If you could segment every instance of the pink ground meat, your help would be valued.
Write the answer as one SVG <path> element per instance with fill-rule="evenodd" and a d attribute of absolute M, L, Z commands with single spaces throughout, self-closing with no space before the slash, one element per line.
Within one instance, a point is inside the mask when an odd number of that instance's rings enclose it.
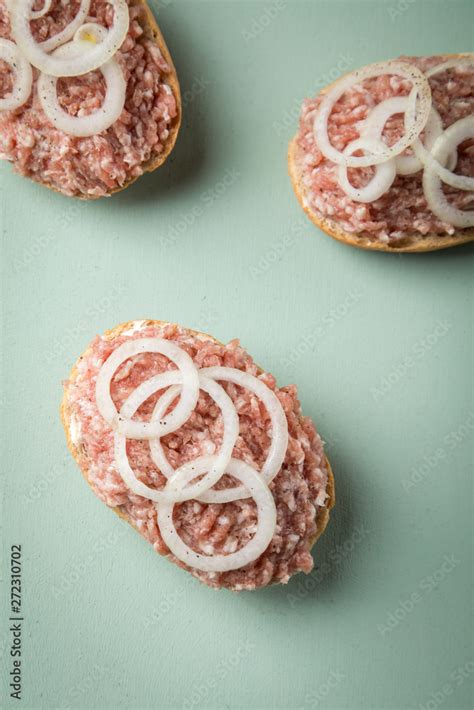
<path fill-rule="evenodd" d="M 173 325 L 159 326 L 143 324 L 140 330 L 109 340 L 98 336 L 80 361 L 76 378 L 65 383 L 74 440 L 81 453 L 83 467 L 96 494 L 109 506 L 119 506 L 145 538 L 164 556 L 169 552 L 160 534 L 153 502 L 130 492 L 118 472 L 114 460 L 113 433 L 98 411 L 95 400 L 95 382 L 101 366 L 111 352 L 128 339 L 157 336 L 175 341 L 187 351 L 198 367 L 224 365 L 258 375 L 257 366 L 236 340 L 223 346 Z M 316 531 L 316 511 L 326 500 L 327 471 L 322 443 L 311 420 L 302 416 L 295 386 L 278 388 L 272 375 L 263 372 L 260 377 L 277 395 L 286 414 L 289 431 L 289 444 L 283 467 L 270 486 L 277 508 L 277 525 L 273 540 L 263 555 L 245 568 L 225 573 L 207 573 L 190 569 L 193 575 L 212 588 L 226 587 L 235 590 L 252 589 L 276 582 L 286 583 L 291 575 L 299 571 L 310 572 L 313 566 L 310 545 Z M 257 519 L 255 503 L 251 498 L 224 504 L 206 504 L 191 500 L 175 506 L 174 519 L 179 534 L 193 550 L 206 554 L 231 553 L 242 547 L 254 535 Z M 220 445 L 223 429 L 220 411 L 207 394 L 201 392 L 197 407 L 185 425 L 162 439 L 166 456 L 175 468 L 196 457 L 213 454 Z M 240 432 L 233 455 L 260 470 L 265 460 L 270 442 L 270 419 L 262 403 L 249 391 L 229 383 L 221 383 L 235 404 L 240 419 Z M 139 384 L 154 375 L 174 367 L 164 356 L 148 353 L 127 360 L 117 371 L 111 385 L 112 398 L 118 408 Z M 161 488 L 167 480 L 153 465 L 147 441 L 128 440 L 127 447 L 131 466 L 138 478 L 149 486 Z M 149 419 L 159 393 L 145 402 L 137 413 L 138 418 Z M 219 482 L 218 487 L 235 485 L 235 480 L 227 476 Z M 186 568 L 181 562 L 170 556 L 180 566 Z"/>
<path fill-rule="evenodd" d="M 136 7 L 128 0 L 130 7 L 130 27 L 128 35 L 116 57 L 122 66 L 127 82 L 127 94 L 125 107 L 118 121 L 106 131 L 96 136 L 81 138 L 70 136 L 52 126 L 41 109 L 34 85 L 30 101 L 16 111 L 0 112 L 0 158 L 12 161 L 17 172 L 69 195 L 103 196 L 143 173 L 144 165 L 149 159 L 162 152 L 173 120 L 177 115 L 176 99 L 166 81 L 170 69 L 156 46 L 144 36 L 144 16 L 142 8 Z M 63 79 L 58 82 L 58 97 L 63 108 L 73 115 L 90 113 L 102 104 L 105 91 L 102 75 L 97 71 L 82 77 Z M 75 15 L 79 6 L 78 0 L 67 1 L 53 0 L 51 13 L 31 23 L 35 38 L 40 42 L 64 28 Z M 106 0 L 92 0 L 88 21 L 96 22 L 106 27 L 113 25 L 113 8 Z M 0 0 L 0 37 L 11 39 L 9 23 L 5 0 Z M 11 87 L 11 74 L 3 62 L 0 66 L 0 96 L 6 95 Z M 35 80 L 39 72 L 34 70 Z"/>
<path fill-rule="evenodd" d="M 415 234 L 453 234 L 456 230 L 452 225 L 441 222 L 428 208 L 423 192 L 421 171 L 411 176 L 397 176 L 391 188 L 375 203 L 365 204 L 352 201 L 338 185 L 336 165 L 322 155 L 317 147 L 313 131 L 314 115 L 322 100 L 319 96 L 303 103 L 297 143 L 304 152 L 303 181 L 309 206 L 322 218 L 334 220 L 346 231 L 385 242 L 394 242 Z M 328 131 L 331 142 L 341 152 L 347 144 L 360 136 L 359 127 L 376 104 L 390 97 L 408 95 L 412 83 L 399 77 L 386 75 L 365 81 L 344 94 L 334 107 L 328 123 Z M 438 110 L 445 128 L 458 120 L 474 113 L 474 73 L 471 68 L 463 67 L 446 71 L 429 79 L 432 91 L 433 106 Z M 456 173 L 474 176 L 474 141 L 467 141 L 459 147 Z M 461 209 L 472 207 L 473 194 L 444 186 L 444 191 L 452 204 Z M 403 134 L 403 118 L 395 115 L 386 124 L 383 137 L 390 146 Z M 348 169 L 349 179 L 356 188 L 365 184 L 373 174 L 373 169 Z M 426 58 L 400 58 L 426 71 L 447 58 L 441 56 Z"/>

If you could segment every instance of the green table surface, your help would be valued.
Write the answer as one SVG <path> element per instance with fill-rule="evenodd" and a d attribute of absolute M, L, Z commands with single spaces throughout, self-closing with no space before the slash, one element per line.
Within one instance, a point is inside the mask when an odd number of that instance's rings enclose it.
<path fill-rule="evenodd" d="M 184 98 L 184 122 L 177 147 L 165 167 L 112 199 L 83 204 L 54 194 L 14 174 L 6 163 L 1 166 L 3 408 L 3 505 L 2 707 L 49 708 L 371 708 L 466 709 L 472 707 L 472 634 L 469 622 L 472 573 L 472 436 L 474 425 L 472 385 L 472 250 L 468 247 L 423 255 L 386 255 L 355 250 L 330 240 L 310 224 L 298 206 L 287 175 L 286 148 L 296 128 L 300 100 L 346 70 L 392 56 L 473 50 L 474 7 L 470 2 L 445 0 L 220 2 L 164 0 L 154 4 L 178 70 Z M 315 572 L 284 585 L 252 593 L 213 592 L 158 556 L 151 547 L 92 494 L 67 451 L 58 413 L 62 383 L 74 361 L 95 334 L 122 321 L 139 318 L 166 319 L 212 333 L 222 341 L 237 337 L 282 384 L 297 383 L 305 413 L 313 417 L 326 443 L 336 476 L 338 501 L 328 530 L 315 549 Z M 9 698 L 10 638 L 8 627 L 10 545 L 23 545 L 23 700 Z"/>

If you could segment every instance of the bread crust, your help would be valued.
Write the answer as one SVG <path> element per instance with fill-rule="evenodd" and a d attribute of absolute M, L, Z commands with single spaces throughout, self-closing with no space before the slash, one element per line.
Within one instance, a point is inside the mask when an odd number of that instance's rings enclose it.
<path fill-rule="evenodd" d="M 89 468 L 87 458 L 78 446 L 74 444 L 71 437 L 70 416 L 67 387 L 66 387 L 60 407 L 60 416 L 65 431 L 68 448 L 79 467 L 88 485 L 92 487 L 88 474 Z M 325 506 L 318 508 L 316 518 L 317 530 L 310 542 L 312 547 L 328 525 L 331 510 L 335 504 L 335 485 L 333 473 L 329 460 L 325 457 L 328 470 L 327 497 Z M 105 332 L 103 337 L 112 340 L 118 337 L 125 331 L 133 327 L 135 321 L 129 321 L 119 325 L 112 329 Z M 130 517 L 122 510 L 119 505 L 111 509 L 139 532 Z M 168 322 L 159 320 L 142 320 L 146 326 L 159 326 L 163 327 L 170 324 Z M 190 329 L 186 329 L 191 333 L 199 337 L 205 336 L 215 343 L 222 344 L 217 339 L 210 335 Z M 81 356 L 71 370 L 69 380 L 74 381 L 78 373 L 77 366 Z M 264 372 L 258 366 L 259 372 Z"/>
<path fill-rule="evenodd" d="M 306 203 L 306 191 L 303 184 L 303 163 L 304 153 L 298 145 L 298 133 L 289 143 L 288 154 L 288 169 L 294 191 L 301 206 L 312 222 L 322 231 L 336 240 L 361 249 L 394 253 L 416 253 L 434 251 L 468 243 L 474 240 L 474 228 L 468 228 L 460 230 L 452 235 L 438 235 L 433 233 L 425 236 L 414 234 L 399 240 L 394 244 L 385 244 L 377 240 L 372 240 L 361 234 L 347 232 L 334 220 L 322 217 L 309 207 Z M 320 94 L 325 94 L 347 75 L 347 74 L 321 90 Z M 467 56 L 474 57 L 473 53 L 442 55 L 447 59 Z"/>
<path fill-rule="evenodd" d="M 159 48 L 162 55 L 170 68 L 169 72 L 166 76 L 166 82 L 170 87 L 176 100 L 177 114 L 173 119 L 170 125 L 168 137 L 161 152 L 151 157 L 147 162 L 142 165 L 143 173 L 153 172 L 165 162 L 175 146 L 182 120 L 182 105 L 180 88 L 176 70 L 172 58 L 157 22 L 146 0 L 130 0 L 130 6 L 143 7 L 146 20 L 144 28 L 144 36 L 149 39 Z M 131 178 L 121 186 L 111 190 L 105 195 L 88 195 L 80 194 L 71 196 L 84 201 L 96 200 L 113 195 L 126 189 L 143 175 L 139 175 Z M 59 189 L 43 182 L 37 181 L 42 185 L 55 192 L 64 195 Z"/>

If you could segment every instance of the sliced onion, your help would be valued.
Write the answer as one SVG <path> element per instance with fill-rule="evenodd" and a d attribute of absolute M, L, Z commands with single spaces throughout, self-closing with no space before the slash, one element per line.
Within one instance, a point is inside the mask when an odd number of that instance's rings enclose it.
<path fill-rule="evenodd" d="M 95 43 L 103 41 L 107 35 L 108 30 L 103 26 L 97 23 L 89 22 L 80 26 L 75 33 L 73 39 L 74 42 L 81 42 L 79 41 Z"/>
<path fill-rule="evenodd" d="M 150 444 L 154 461 L 163 473 L 170 476 L 165 491 L 157 491 L 138 481 L 128 462 L 125 437 L 118 432 L 115 433 L 115 447 L 117 464 L 122 477 L 133 492 L 156 501 L 165 500 L 182 501 L 197 497 L 215 484 L 224 474 L 231 457 L 239 431 L 239 420 L 234 404 L 223 388 L 213 380 L 200 375 L 199 380 L 200 389 L 209 394 L 221 410 L 224 428 L 221 446 L 218 454 L 210 458 L 211 462 L 209 470 L 204 478 L 189 486 L 183 487 L 182 480 L 188 480 L 188 472 L 193 469 L 195 462 L 190 460 L 175 471 L 169 465 L 162 449 L 155 438 Z M 158 375 L 143 383 L 133 391 L 121 408 L 121 415 L 125 418 L 131 418 L 135 412 L 150 395 L 171 384 L 175 385 L 183 379 L 177 370 Z M 162 417 L 171 402 L 175 399 L 181 388 L 171 387 L 159 401 L 160 406 L 153 413 L 152 421 Z M 161 405 L 164 396 L 165 406 Z"/>
<path fill-rule="evenodd" d="M 193 361 L 186 351 L 173 342 L 160 338 L 143 338 L 125 342 L 111 354 L 102 366 L 99 372 L 96 383 L 96 401 L 100 413 L 113 429 L 130 438 L 137 439 L 148 439 L 170 433 L 176 430 L 188 419 L 195 407 L 199 396 L 199 375 Z M 179 369 L 182 379 L 183 386 L 179 402 L 174 410 L 162 420 L 151 422 L 133 421 L 118 414 L 110 394 L 110 386 L 113 375 L 121 364 L 130 358 L 143 353 L 159 353 L 170 359 Z M 152 384 L 149 396 L 155 392 Z"/>
<path fill-rule="evenodd" d="M 443 72 L 450 69 L 455 69 L 462 66 L 474 66 L 474 56 L 462 55 L 462 56 L 452 59 L 446 61 L 434 66 L 429 70 L 425 72 L 425 76 L 429 78 L 435 75 Z"/>
<path fill-rule="evenodd" d="M 356 188 L 350 183 L 347 173 L 347 167 L 344 165 L 338 165 L 338 182 L 343 191 L 354 201 L 364 203 L 370 203 L 375 201 L 381 197 L 391 186 L 396 176 L 396 168 L 395 159 L 392 158 L 383 163 L 375 165 L 375 174 L 367 184 L 360 188 Z M 385 145 L 381 140 L 366 138 L 362 137 L 351 142 L 345 147 L 344 154 L 350 155 L 359 150 L 370 151 L 371 154 L 376 155 L 378 151 L 382 150 Z"/>
<path fill-rule="evenodd" d="M 404 97 L 400 96 L 387 99 L 377 104 L 364 121 L 361 131 L 361 137 L 380 139 L 382 136 L 385 124 L 390 117 L 397 114 L 404 114 L 408 107 L 408 97 Z M 424 131 L 425 134 L 424 143 L 429 151 L 438 136 L 443 132 L 443 125 L 440 116 L 436 109 L 432 106 Z M 423 167 L 423 163 L 414 155 L 397 155 L 395 159 L 396 163 L 397 174 L 406 175 L 410 175 L 420 171 Z M 451 170 L 455 167 L 457 156 L 455 154 L 450 156 L 449 166 Z"/>
<path fill-rule="evenodd" d="M 75 33 L 84 22 L 89 12 L 91 0 L 81 0 L 79 9 L 72 21 L 61 31 L 50 38 L 40 43 L 39 46 L 43 51 L 48 53 L 72 39 Z"/>
<path fill-rule="evenodd" d="M 341 164 L 350 167 L 366 167 L 382 163 L 398 155 L 411 145 L 425 127 L 431 106 L 431 90 L 427 78 L 416 66 L 401 62 L 383 62 L 367 66 L 341 79 L 323 98 L 315 117 L 314 130 L 316 141 L 319 149 L 325 157 L 337 164 Z M 384 144 L 384 148 L 376 154 L 371 154 L 364 156 L 348 156 L 338 150 L 331 145 L 328 134 L 328 120 L 334 106 L 344 93 L 357 84 L 367 79 L 374 78 L 383 75 L 399 75 L 412 82 L 413 86 L 410 94 L 417 105 L 416 117 L 411 121 L 407 123 L 405 133 L 396 143 L 389 147 Z"/>
<path fill-rule="evenodd" d="M 90 72 L 100 67 L 113 57 L 119 49 L 126 37 L 129 27 L 130 20 L 128 6 L 126 0 L 108 0 L 114 9 L 114 22 L 103 41 L 94 46 L 87 52 L 75 57 L 60 57 L 46 53 L 58 46 L 57 35 L 44 43 L 37 43 L 33 38 L 30 26 L 30 14 L 35 0 L 15 0 L 15 4 L 11 6 L 10 15 L 12 35 L 21 51 L 31 64 L 44 73 L 53 76 L 60 77 L 79 76 Z M 77 25 L 77 15 L 75 20 L 64 29 L 60 44 L 71 38 L 83 22 L 85 15 Z M 83 1 L 81 8 L 85 5 Z"/>
<path fill-rule="evenodd" d="M 268 484 L 274 479 L 281 469 L 286 453 L 288 445 L 288 423 L 282 406 L 278 398 L 273 391 L 258 378 L 235 368 L 215 366 L 201 369 L 200 374 L 219 381 L 227 381 L 247 389 L 254 393 L 263 403 L 270 417 L 271 423 L 271 442 L 267 456 L 260 473 L 263 480 Z M 249 494 L 242 485 L 231 488 L 219 490 L 209 490 L 199 498 L 204 502 L 211 503 L 220 503 L 234 501 Z"/>
<path fill-rule="evenodd" d="M 443 182 L 455 188 L 462 190 L 470 190 L 474 189 L 474 178 L 455 174 L 448 168 L 449 158 L 445 160 L 445 165 L 441 165 L 435 158 L 432 151 L 427 150 L 418 138 L 413 143 L 411 147 L 416 155 L 425 167 L 427 166 L 437 174 Z M 405 124 L 408 125 L 414 120 L 416 109 L 415 102 L 410 100 L 405 115 Z M 456 163 L 457 161 L 457 153 L 456 155 Z"/>
<path fill-rule="evenodd" d="M 14 79 L 12 91 L 7 95 L 0 99 L 0 110 L 14 110 L 25 104 L 31 93 L 33 78 L 32 68 L 29 62 L 24 58 L 16 45 L 11 41 L 4 39 L 0 39 L 0 58 L 12 67 L 14 74 Z"/>
<path fill-rule="evenodd" d="M 115 59 L 111 59 L 98 69 L 105 79 L 106 87 L 106 94 L 102 105 L 94 111 L 84 116 L 73 116 L 63 109 L 58 100 L 57 93 L 57 77 L 41 73 L 38 79 L 37 87 L 39 99 L 44 112 L 55 128 L 61 130 L 70 135 L 78 137 L 85 137 L 99 134 L 106 130 L 118 120 L 125 106 L 127 84 L 121 67 Z M 59 47 L 53 55 L 65 58 L 77 56 L 88 52 L 92 43 L 78 40 Z"/>
<path fill-rule="evenodd" d="M 160 440 L 160 438 L 150 440 L 150 448 L 152 459 L 162 474 L 169 478 L 176 478 L 180 488 L 181 477 L 186 476 L 188 463 L 178 469 L 179 473 L 172 467 L 167 458 Z M 206 491 L 199 496 L 199 492 L 196 487 L 194 497 L 203 502 L 228 502 L 249 496 L 249 492 L 241 487 L 238 491 L 237 487 L 215 491 L 207 490 L 211 488 L 208 482 L 210 477 L 206 477 Z M 151 420 L 160 419 L 174 399 L 178 396 L 180 389 L 179 385 L 168 389 L 156 403 Z M 219 455 L 224 452 L 222 459 L 225 464 L 216 480 L 212 484 L 216 483 L 223 474 L 232 454 L 233 446 L 228 456 L 225 446 L 225 439 L 223 439 Z M 213 387 L 216 383 L 200 374 L 200 387 L 213 397 Z M 236 419 L 236 434 L 234 444 L 238 434 L 239 425 L 237 413 L 235 413 Z M 225 429 L 225 407 L 220 404 L 224 419 L 224 431 Z M 214 395 L 214 400 L 219 404 L 218 398 Z M 231 401 L 234 412 L 236 408 Z M 213 466 L 216 467 L 217 461 Z"/>
<path fill-rule="evenodd" d="M 42 17 L 48 13 L 50 11 L 52 3 L 52 0 L 43 0 L 43 6 L 40 10 L 36 11 L 32 10 L 30 16 L 31 19 L 38 19 Z"/>
<path fill-rule="evenodd" d="M 441 179 L 437 169 L 432 168 L 430 164 L 426 164 L 423 176 L 423 188 L 428 205 L 434 214 L 443 221 L 460 228 L 474 227 L 474 210 L 461 210 L 450 204 L 442 189 Z M 432 156 L 436 165 L 443 165 L 446 161 L 450 152 L 466 139 L 474 138 L 474 116 L 469 116 L 451 125 L 436 141 L 432 149 Z"/>
<path fill-rule="evenodd" d="M 186 545 L 179 535 L 173 521 L 173 514 L 174 502 L 156 504 L 158 525 L 164 541 L 173 555 L 188 566 L 206 572 L 224 572 L 241 568 L 255 561 L 266 550 L 274 535 L 276 524 L 276 510 L 274 498 L 259 473 L 243 461 L 236 459 L 231 459 L 226 471 L 240 481 L 256 502 L 258 514 L 258 522 L 255 534 L 247 544 L 238 551 L 228 554 L 206 555 L 196 552 Z M 194 469 L 187 472 L 187 477 L 182 480 L 183 486 L 200 473 L 204 473 L 208 470 L 210 463 L 208 456 L 194 461 Z"/>

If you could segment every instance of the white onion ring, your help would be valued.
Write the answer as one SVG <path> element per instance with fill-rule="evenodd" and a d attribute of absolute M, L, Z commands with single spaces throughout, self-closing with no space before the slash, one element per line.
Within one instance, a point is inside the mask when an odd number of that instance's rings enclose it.
<path fill-rule="evenodd" d="M 430 172 L 435 172 L 442 181 L 452 187 L 460 190 L 469 191 L 474 190 L 474 177 L 465 176 L 456 174 L 443 165 L 435 158 L 434 147 L 428 152 L 419 139 L 415 139 L 412 148 L 415 154 L 423 164 L 425 168 L 429 168 Z M 413 114 L 413 107 L 410 106 L 405 115 L 405 120 L 409 122 Z M 449 130 L 459 123 L 459 121 L 445 130 Z M 443 135 L 436 139 L 438 140 L 442 139 Z M 457 140 L 456 147 L 461 142 Z M 444 158 L 445 164 L 447 163 L 447 158 Z M 468 119 L 473 118 L 469 116 Z"/>
<path fill-rule="evenodd" d="M 247 389 L 257 396 L 263 403 L 270 417 L 272 430 L 272 437 L 267 457 L 260 472 L 261 477 L 268 485 L 280 471 L 288 448 L 288 423 L 282 406 L 276 394 L 258 378 L 235 368 L 216 366 L 201 369 L 200 374 L 218 381 L 227 381 Z M 249 494 L 242 485 L 220 490 L 209 490 L 199 498 L 204 502 L 211 503 L 232 502 Z"/>
<path fill-rule="evenodd" d="M 389 190 L 396 176 L 396 168 L 395 159 L 391 158 L 383 163 L 374 165 L 375 174 L 367 184 L 360 188 L 356 188 L 350 183 L 347 173 L 347 166 L 342 164 L 338 166 L 338 182 L 342 190 L 354 201 L 364 203 L 372 203 L 378 199 Z M 383 150 L 384 143 L 380 140 L 362 137 L 349 143 L 344 150 L 344 154 L 350 155 L 358 150 L 362 150 L 369 151 L 373 154 L 377 154 L 377 151 Z"/>
<path fill-rule="evenodd" d="M 160 338 L 143 338 L 135 340 L 128 340 L 113 352 L 104 363 L 99 372 L 96 383 L 96 401 L 100 413 L 113 429 L 118 431 L 126 437 L 137 439 L 148 439 L 167 434 L 176 430 L 189 418 L 197 403 L 199 395 L 199 375 L 192 359 L 181 347 L 171 341 Z M 146 352 L 162 354 L 171 360 L 178 368 L 181 374 L 183 386 L 180 399 L 175 409 L 163 420 L 152 422 L 141 422 L 123 418 L 117 411 L 110 394 L 110 386 L 113 375 L 119 366 L 129 358 Z M 149 397 L 155 391 L 152 385 Z M 142 388 L 147 384 L 143 383 Z"/>
<path fill-rule="evenodd" d="M 474 66 L 474 57 L 467 55 L 462 55 L 462 56 L 452 59 L 446 61 L 434 66 L 429 70 L 425 72 L 425 76 L 429 78 L 437 74 L 445 71 L 450 69 L 454 69 L 460 66 Z"/>
<path fill-rule="evenodd" d="M 52 0 L 43 0 L 43 6 L 40 10 L 36 11 L 31 10 L 30 18 L 34 20 L 34 19 L 38 19 L 42 17 L 48 13 L 50 11 L 52 3 Z"/>
<path fill-rule="evenodd" d="M 103 41 L 107 35 L 108 30 L 103 26 L 94 22 L 89 22 L 83 24 L 78 28 L 73 37 L 73 42 L 90 42 L 95 43 Z"/>
<path fill-rule="evenodd" d="M 257 504 L 258 516 L 257 529 L 252 539 L 241 549 L 233 553 L 208 556 L 194 551 L 184 543 L 177 533 L 173 520 L 174 502 L 156 505 L 158 526 L 164 541 L 174 556 L 188 566 L 206 572 L 225 572 L 241 568 L 253 562 L 266 550 L 274 535 L 276 524 L 276 508 L 274 499 L 266 484 L 255 470 L 243 461 L 236 459 L 231 459 L 226 471 L 241 481 L 242 487 L 249 491 Z M 200 472 L 204 473 L 209 467 L 209 458 L 204 457 L 194 461 L 194 470 L 189 472 L 182 482 L 183 486 Z"/>
<path fill-rule="evenodd" d="M 442 191 L 441 179 L 437 170 L 426 164 L 423 176 L 423 188 L 428 205 L 434 214 L 441 220 L 451 224 L 455 227 L 466 228 L 474 226 L 474 210 L 461 210 L 451 205 Z M 474 116 L 469 116 L 451 125 L 436 141 L 432 149 L 432 155 L 435 162 L 439 165 L 445 162 L 450 152 L 466 139 L 474 137 Z"/>
<path fill-rule="evenodd" d="M 388 119 L 395 114 L 404 114 L 408 106 L 408 97 L 397 96 L 387 99 L 377 104 L 364 121 L 360 134 L 363 137 L 378 139 L 382 137 L 384 127 Z M 425 133 L 424 143 L 429 151 L 436 139 L 443 131 L 443 125 L 440 116 L 436 109 L 432 106 L 424 131 Z M 404 175 L 411 175 L 423 169 L 423 163 L 414 155 L 397 155 L 395 159 L 396 163 L 397 174 Z M 449 166 L 451 170 L 455 168 L 457 156 L 455 154 L 450 156 Z"/>
<path fill-rule="evenodd" d="M 158 490 L 150 488 L 138 480 L 130 466 L 126 452 L 126 438 L 118 432 L 115 433 L 115 458 L 120 473 L 127 486 L 135 493 L 155 501 L 167 501 L 180 502 L 198 497 L 217 482 L 224 474 L 231 457 L 239 431 L 239 420 L 234 404 L 223 388 L 213 380 L 199 375 L 199 388 L 209 394 L 222 411 L 224 430 L 219 454 L 208 458 L 210 462 L 209 469 L 206 475 L 194 484 L 184 487 L 182 480 L 189 480 L 189 472 L 194 470 L 195 460 L 184 463 L 177 471 L 173 471 L 164 490 Z M 170 385 L 179 383 L 182 379 L 179 371 L 172 371 L 155 376 L 135 389 L 127 399 L 121 409 L 121 415 L 125 418 L 131 418 L 135 412 L 150 395 Z M 171 387 L 165 394 L 166 406 L 159 411 L 161 417 L 179 392 L 180 388 Z"/>
<path fill-rule="evenodd" d="M 39 44 L 40 48 L 47 53 L 51 52 L 55 49 L 72 39 L 75 33 L 81 26 L 84 22 L 90 10 L 91 0 L 81 0 L 81 3 L 77 13 L 71 22 L 60 32 Z"/>
<path fill-rule="evenodd" d="M 32 68 L 28 61 L 24 58 L 16 45 L 11 41 L 4 39 L 0 39 L 0 58 L 12 67 L 15 74 L 12 91 L 7 95 L 0 99 L 0 110 L 14 110 L 25 104 L 31 93 L 33 78 Z"/>
<path fill-rule="evenodd" d="M 60 77 L 79 76 L 90 72 L 98 68 L 114 56 L 124 41 L 128 31 L 130 22 L 129 11 L 126 0 L 107 0 L 114 8 L 114 22 L 103 41 L 78 57 L 68 58 L 62 58 L 46 53 L 59 45 L 57 44 L 37 43 L 32 36 L 30 25 L 30 14 L 35 0 L 15 0 L 15 4 L 11 7 L 10 14 L 12 35 L 23 54 L 30 62 L 34 66 L 44 73 L 53 76 Z M 77 26 L 77 15 L 75 19 L 67 28 L 68 32 L 61 37 L 61 43 L 71 38 L 83 22 L 85 16 Z M 57 35 L 46 42 L 58 42 Z M 74 30 L 71 34 L 71 25 Z"/>
<path fill-rule="evenodd" d="M 259 379 L 249 374 L 233 368 L 221 367 L 199 369 L 200 377 L 200 382 L 211 379 L 229 381 L 251 390 L 264 404 L 271 418 L 272 430 L 272 439 L 269 451 L 261 472 L 262 477 L 267 483 L 271 482 L 281 468 L 286 452 L 288 444 L 288 435 L 287 420 L 280 402 L 274 393 Z M 249 493 L 242 485 L 230 488 L 218 490 L 208 490 L 197 498 L 202 502 L 211 503 L 224 503 L 247 497 Z M 177 474 L 171 465 L 166 457 L 159 438 L 150 439 L 150 448 L 152 459 L 163 475 L 170 479 Z M 151 420 L 161 419 L 172 402 L 178 395 L 181 387 L 177 385 L 167 390 L 156 403 Z M 129 404 L 135 410 L 150 396 L 147 391 L 143 390 L 143 395 L 138 387 L 130 398 Z M 180 381 L 178 373 L 174 379 L 168 379 L 165 384 L 161 381 L 161 387 L 176 382 Z M 132 417 L 133 413 L 124 414 Z"/>
<path fill-rule="evenodd" d="M 416 66 L 401 62 L 384 62 L 370 65 L 348 75 L 337 82 L 334 86 L 323 98 L 315 117 L 314 126 L 314 132 L 318 148 L 326 158 L 337 164 L 342 164 L 348 167 L 366 167 L 382 163 L 399 154 L 409 147 L 422 131 L 426 124 L 431 106 L 431 90 L 427 78 Z M 328 120 L 334 105 L 344 93 L 355 85 L 367 79 L 374 78 L 385 74 L 402 76 L 414 83 L 410 94 L 419 105 L 416 115 L 406 127 L 405 134 L 392 146 L 385 146 L 383 151 L 375 155 L 348 157 L 331 145 L 328 134 Z"/>
<path fill-rule="evenodd" d="M 124 108 L 125 104 L 127 83 L 124 77 L 122 69 L 118 62 L 113 58 L 99 68 L 105 80 L 106 86 L 106 94 L 102 105 L 94 111 L 84 116 L 73 116 L 63 109 L 58 100 L 57 93 L 57 77 L 41 73 L 38 79 L 37 86 L 38 94 L 43 111 L 54 127 L 70 135 L 78 137 L 85 137 L 99 134 L 106 130 L 118 120 Z M 78 56 L 82 53 L 90 51 L 89 47 L 93 43 L 79 40 L 71 42 L 60 47 L 55 51 L 53 56 L 68 57 Z"/>

